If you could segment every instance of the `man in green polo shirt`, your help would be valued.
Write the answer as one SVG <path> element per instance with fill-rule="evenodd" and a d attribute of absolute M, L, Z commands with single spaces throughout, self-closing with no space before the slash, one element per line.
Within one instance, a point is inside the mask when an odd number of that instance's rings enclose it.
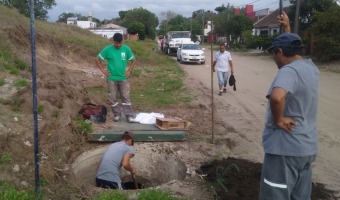
<path fill-rule="evenodd" d="M 131 50 L 127 45 L 123 45 L 123 37 L 121 33 L 116 33 L 113 37 L 113 45 L 108 45 L 97 55 L 96 60 L 97 65 L 100 69 L 102 73 L 106 76 L 108 89 L 108 94 L 114 116 L 113 117 L 113 121 L 118 122 L 121 116 L 121 109 L 117 98 L 118 92 L 121 98 L 123 111 L 126 118 L 129 123 L 134 122 L 133 112 L 131 103 L 130 98 L 130 86 L 128 78 L 134 67 L 136 61 L 134 56 Z M 102 61 L 107 60 L 107 67 L 104 67 Z"/>

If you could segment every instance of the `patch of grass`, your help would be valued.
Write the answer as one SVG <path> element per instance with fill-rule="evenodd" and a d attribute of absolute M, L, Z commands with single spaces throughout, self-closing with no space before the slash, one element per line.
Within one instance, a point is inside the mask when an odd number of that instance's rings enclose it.
<path fill-rule="evenodd" d="M 14 185 L 6 183 L 2 181 L 0 181 L 0 199 L 3 200 L 34 200 L 35 198 L 35 196 L 33 192 L 21 190 L 21 191 L 16 189 L 14 186 Z"/>
<path fill-rule="evenodd" d="M 23 79 L 16 81 L 15 84 L 14 84 L 16 88 L 20 88 L 25 87 L 28 85 L 28 81 L 26 79 Z"/>
<path fill-rule="evenodd" d="M 2 86 L 6 83 L 5 80 L 6 79 L 0 78 L 0 86 Z"/>
<path fill-rule="evenodd" d="M 102 193 L 98 196 L 92 199 L 93 200 L 128 200 L 128 198 L 127 194 L 126 194 L 121 191 L 117 190 L 115 190 L 108 192 L 104 192 Z"/>
<path fill-rule="evenodd" d="M 59 116 L 60 112 L 57 110 L 56 110 L 52 112 L 52 117 L 58 118 L 57 117 Z"/>
<path fill-rule="evenodd" d="M 0 51 L 0 59 L 1 57 L 3 61 L 7 62 L 11 60 L 12 58 L 10 54 L 4 51 Z"/>
<path fill-rule="evenodd" d="M 158 63 L 162 63 L 162 66 L 147 66 L 139 68 L 140 71 L 138 79 L 132 79 L 131 99 L 133 104 L 139 106 L 161 106 L 176 105 L 191 102 L 193 98 L 190 94 L 185 86 L 184 87 L 183 80 L 185 74 L 183 70 L 172 58 L 166 57 L 162 55 L 158 55 L 154 59 Z"/>
<path fill-rule="evenodd" d="M 73 124 L 73 132 L 80 135 L 84 135 L 86 136 L 88 134 L 93 132 L 92 124 L 87 122 L 80 119 L 76 119 Z"/>
<path fill-rule="evenodd" d="M 28 68 L 28 65 L 24 62 L 21 60 L 17 58 L 14 60 L 14 61 L 16 68 L 20 70 L 24 70 Z"/>
<path fill-rule="evenodd" d="M 12 157 L 11 154 L 10 154 L 6 152 L 2 154 L 0 158 L 0 164 L 4 164 L 8 163 L 12 161 Z"/>
<path fill-rule="evenodd" d="M 13 75 L 19 75 L 19 70 L 13 67 L 9 69 L 9 73 Z"/>
<path fill-rule="evenodd" d="M 142 74 L 143 70 L 142 72 L 142 69 L 136 68 L 138 69 L 135 68 L 131 73 L 131 77 L 135 77 L 139 78 Z"/>
<path fill-rule="evenodd" d="M 42 105 L 38 105 L 37 111 L 39 115 L 40 114 L 44 112 L 44 106 Z"/>
<path fill-rule="evenodd" d="M 18 96 L 14 96 L 9 100 L 1 99 L 0 102 L 4 105 L 10 105 L 13 111 L 19 111 L 19 107 L 25 102 L 25 99 L 21 98 Z"/>
<path fill-rule="evenodd" d="M 46 178 L 42 177 L 40 177 L 39 180 L 40 186 L 44 186 L 48 185 L 48 180 Z"/>
<path fill-rule="evenodd" d="M 94 96 L 101 97 L 102 99 L 106 99 L 107 97 L 107 89 L 105 87 L 101 86 L 96 86 L 98 87 L 87 87 L 86 89 L 88 92 L 89 93 Z"/>
<path fill-rule="evenodd" d="M 139 195 L 138 196 L 138 200 L 185 200 L 182 198 L 176 197 L 172 195 L 172 194 L 168 192 L 164 192 L 160 190 L 156 189 L 149 189 L 141 191 Z"/>
<path fill-rule="evenodd" d="M 55 157 L 60 161 L 66 161 L 66 157 L 65 152 L 63 152 L 58 149 L 57 149 L 53 151 L 53 156 Z"/>

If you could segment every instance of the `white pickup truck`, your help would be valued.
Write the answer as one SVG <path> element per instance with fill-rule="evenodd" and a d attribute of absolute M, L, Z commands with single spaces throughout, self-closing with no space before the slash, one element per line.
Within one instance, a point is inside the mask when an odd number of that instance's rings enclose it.
<path fill-rule="evenodd" d="M 169 55 L 177 52 L 178 47 L 183 43 L 191 43 L 191 32 L 189 31 L 171 31 L 167 33 L 166 36 L 163 49 L 164 52 Z"/>

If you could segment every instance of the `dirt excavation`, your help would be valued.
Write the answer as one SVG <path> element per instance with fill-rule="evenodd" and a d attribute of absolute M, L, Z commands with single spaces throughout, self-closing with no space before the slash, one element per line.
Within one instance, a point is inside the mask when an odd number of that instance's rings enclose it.
<path fill-rule="evenodd" d="M 166 116 L 180 117 L 191 122 L 187 135 L 187 142 L 136 142 L 135 147 L 143 159 L 154 162 L 153 168 L 160 163 L 161 169 L 154 168 L 149 171 L 161 172 L 172 171 L 173 175 L 165 178 L 166 174 L 147 174 L 148 169 L 141 167 L 138 175 L 138 162 L 134 161 L 137 169 L 136 179 L 147 187 L 156 187 L 187 199 L 199 200 L 216 199 L 256 199 L 258 192 L 260 167 L 264 155 L 261 142 L 266 103 L 265 94 L 278 69 L 269 55 L 232 52 L 237 88 L 235 92 L 229 87 L 227 93 L 222 96 L 217 96 L 217 81 L 214 73 L 213 109 L 212 109 L 210 60 L 206 61 L 205 65 L 191 64 L 180 65 L 187 73 L 184 83 L 195 99 L 189 104 L 152 108 L 153 112 L 162 113 Z M 74 132 L 73 120 L 84 102 L 107 103 L 105 95 L 95 95 L 87 91 L 87 87 L 102 89 L 106 87 L 101 74 L 94 62 L 94 58 L 81 56 L 77 54 L 65 44 L 52 42 L 48 38 L 38 37 L 37 52 L 39 105 L 43 105 L 44 110 L 39 116 L 40 169 L 41 185 L 48 199 L 88 199 L 101 192 L 93 183 L 96 163 L 108 143 L 87 142 L 85 137 Z M 5 101 L 11 99 L 12 104 L 0 103 L 0 152 L 13 155 L 9 166 L 0 169 L 0 180 L 14 183 L 20 188 L 34 188 L 33 128 L 32 103 L 32 88 L 15 89 L 13 85 L 16 76 L 1 72 L 1 78 L 6 78 L 6 83 L 0 87 L 0 97 Z M 340 116 L 340 108 L 337 104 L 340 97 L 340 92 L 337 88 L 340 83 L 340 74 L 321 71 L 318 120 L 319 140 L 319 153 L 313 169 L 314 190 L 312 199 L 322 199 L 327 200 L 340 199 L 340 156 L 340 137 L 338 133 Z M 19 29 L 18 37 L 11 39 L 18 46 L 16 50 L 20 52 L 23 60 L 30 61 L 29 41 L 19 39 L 28 36 L 28 31 Z M 94 130 L 108 130 L 114 126 L 110 112 L 107 121 L 104 125 L 93 124 Z M 86 157 L 81 166 L 78 161 L 87 152 L 97 152 L 94 156 Z M 135 107 L 136 112 L 150 111 L 150 108 Z M 212 110 L 214 113 L 213 131 L 214 135 L 214 143 L 212 143 Z M 134 79 L 130 79 L 133 91 Z M 209 48 L 205 52 L 210 55 Z M 14 112 L 17 108 L 22 112 Z M 137 63 L 137 69 L 142 64 Z M 8 28 L 8 32 L 14 31 Z"/>

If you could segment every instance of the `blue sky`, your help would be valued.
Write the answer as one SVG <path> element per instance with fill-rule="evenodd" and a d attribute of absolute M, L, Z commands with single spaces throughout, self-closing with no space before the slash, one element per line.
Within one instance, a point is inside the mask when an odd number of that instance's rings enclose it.
<path fill-rule="evenodd" d="M 185 17 L 190 17 L 193 11 L 201 9 L 214 11 L 215 8 L 224 4 L 226 7 L 229 3 L 235 7 L 243 7 L 247 4 L 254 4 L 254 10 L 257 10 L 266 8 L 275 9 L 279 7 L 279 0 L 227 0 L 229 1 L 221 0 L 148 0 L 75 0 L 56 0 L 56 5 L 48 12 L 49 21 L 56 21 L 59 15 L 64 12 L 75 13 L 79 13 L 84 16 L 87 16 L 89 12 L 92 12 L 93 17 L 100 19 L 98 20 L 109 19 L 119 17 L 118 12 L 142 7 L 155 14 L 159 18 L 160 22 L 164 16 L 162 13 L 169 11 L 179 14 Z M 282 0 L 287 1 L 289 0 Z"/>

